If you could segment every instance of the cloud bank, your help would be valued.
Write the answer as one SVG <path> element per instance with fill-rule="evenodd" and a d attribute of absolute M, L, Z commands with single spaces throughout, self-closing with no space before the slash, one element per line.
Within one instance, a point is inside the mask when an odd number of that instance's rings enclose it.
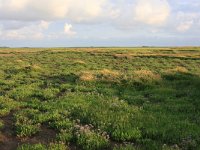
<path fill-rule="evenodd" d="M 104 5 L 106 5 L 108 1 L 104 0 L 52 0 L 42 0 L 38 1 L 32 0 L 0 0 L 0 19 L 3 20 L 12 20 L 29 21 L 48 20 L 53 21 L 51 20 L 69 19 L 75 22 L 90 21 L 98 17 L 102 14 Z"/>
<path fill-rule="evenodd" d="M 170 12 L 170 7 L 167 1 L 165 0 L 138 0 L 135 7 L 135 14 L 136 20 L 137 20 L 146 24 L 158 26 L 163 25 L 165 23 L 166 23 L 168 16 L 169 18 Z"/>
<path fill-rule="evenodd" d="M 85 37 L 86 29 L 89 35 L 94 34 L 98 34 L 96 31 L 102 32 L 107 29 L 110 29 L 110 35 L 119 33 L 123 36 L 131 37 L 130 32 L 134 37 L 140 34 L 140 36 L 151 33 L 159 35 L 166 36 L 177 34 L 190 33 L 197 33 L 197 30 L 200 26 L 200 13 L 198 8 L 200 4 L 199 0 L 191 0 L 190 2 L 186 0 L 126 0 L 52 0 L 42 0 L 38 1 L 34 0 L 0 0 L 0 39 L 16 39 L 20 40 L 29 39 L 37 40 L 53 38 L 76 37 Z M 109 39 L 109 37 L 105 37 L 103 38 Z"/>

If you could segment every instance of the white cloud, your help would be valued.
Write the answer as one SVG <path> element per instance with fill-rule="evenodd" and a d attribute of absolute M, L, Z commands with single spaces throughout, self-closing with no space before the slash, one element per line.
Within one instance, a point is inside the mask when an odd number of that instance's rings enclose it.
<path fill-rule="evenodd" d="M 104 6 L 108 5 L 107 0 L 81 0 L 83 1 L 77 0 L 73 0 L 69 2 L 69 10 L 70 10 L 67 15 L 70 19 L 71 20 L 75 22 L 88 22 L 92 21 L 96 19 L 98 19 L 98 17 L 102 17 L 102 15 L 106 15 L 104 11 Z"/>
<path fill-rule="evenodd" d="M 178 1 L 170 0 L 39 0 L 41 1 L 33 0 L 0 0 L 0 39 L 30 39 L 39 40 L 44 38 L 47 39 L 61 39 L 75 37 L 74 39 L 82 38 L 86 36 L 90 38 L 103 36 L 106 40 L 108 36 L 113 37 L 119 36 L 120 38 L 127 37 L 137 37 L 146 35 L 150 33 L 152 35 L 169 35 L 182 34 L 177 32 L 195 33 L 196 35 L 200 26 L 200 15 L 197 6 L 200 5 L 199 0 L 189 2 L 186 0 L 176 0 Z M 52 24 L 51 28 L 49 28 L 51 22 Z M 181 11 L 183 12 L 176 12 Z"/>
<path fill-rule="evenodd" d="M 76 32 L 72 30 L 72 26 L 73 25 L 69 24 L 66 23 L 64 27 L 64 33 L 69 36 L 73 36 L 76 35 Z"/>
<path fill-rule="evenodd" d="M 116 1 L 110 0 L 43 0 L 39 1 L 33 0 L 0 0 L 0 20 L 12 20 L 24 22 L 31 21 L 29 22 L 36 21 L 42 21 L 40 20 L 53 21 L 66 20 L 72 23 L 90 23 L 103 22 L 101 23 L 108 22 L 106 23 L 114 22 L 112 23 L 121 22 L 123 25 L 126 21 L 128 24 L 139 23 L 143 23 L 149 25 L 159 26 L 165 23 L 170 13 L 170 8 L 167 0 L 137 0 L 129 1 L 125 2 L 121 0 L 114 0 Z"/>
<path fill-rule="evenodd" d="M 106 5 L 108 0 L 43 0 L 39 1 L 33 0 L 0 0 L 0 19 L 9 20 L 18 20 L 25 21 L 29 20 L 33 21 L 42 20 L 50 20 L 69 19 L 75 22 L 90 21 L 94 19 L 99 16 L 101 16 L 103 11 L 103 7 Z"/>
<path fill-rule="evenodd" d="M 188 30 L 192 27 L 193 23 L 193 21 L 185 21 L 187 22 L 183 22 L 178 25 L 176 29 L 180 32 L 184 32 Z"/>
<path fill-rule="evenodd" d="M 186 12 L 180 11 L 181 12 L 177 12 L 177 19 L 180 20 L 192 20 L 200 18 L 199 17 L 199 13 L 190 12 Z"/>
<path fill-rule="evenodd" d="M 44 21 L 42 20 L 39 25 L 40 28 L 43 29 L 47 30 L 49 27 L 50 23 L 46 21 Z"/>
<path fill-rule="evenodd" d="M 19 40 L 25 40 L 29 39 L 38 40 L 42 39 L 46 36 L 43 33 L 43 31 L 48 29 L 49 25 L 49 23 L 44 21 L 40 21 L 42 22 L 39 22 L 35 24 L 25 26 L 19 27 L 21 28 L 6 29 L 2 28 L 0 34 L 1 35 L 0 39 L 4 39 L 8 40 L 12 39 Z"/>
<path fill-rule="evenodd" d="M 200 15 L 199 13 L 185 12 L 178 12 L 176 18 L 177 25 L 176 26 L 176 30 L 180 32 L 185 32 L 189 30 L 194 26 L 198 25 L 198 21 L 200 20 Z"/>
<path fill-rule="evenodd" d="M 27 26 L 31 23 L 27 22 L 15 21 L 1 21 L 0 26 L 2 26 L 3 31 L 4 30 L 19 29 L 25 26 Z"/>
<path fill-rule="evenodd" d="M 44 35 L 40 32 L 31 32 L 30 30 L 28 33 L 26 29 L 22 30 L 22 29 L 20 30 L 15 30 L 7 31 L 2 33 L 3 36 L 2 39 L 6 39 L 8 40 L 12 39 L 17 40 L 25 40 L 29 39 L 34 40 L 39 40 L 44 38 Z"/>
<path fill-rule="evenodd" d="M 137 0 L 137 2 L 135 6 L 134 7 L 135 15 L 135 19 L 140 22 L 151 25 L 158 26 L 163 25 L 166 21 L 170 14 L 170 7 L 167 1 L 168 0 Z"/>
<path fill-rule="evenodd" d="M 66 0 L 55 0 L 57 1 L 51 0 L 43 0 L 39 1 L 31 0 L 0 0 L 0 17 L 1 19 L 10 20 L 22 20 L 20 21 L 28 20 L 35 21 L 40 20 L 44 20 L 59 19 L 65 17 L 65 15 L 67 12 L 66 3 L 65 5 Z"/>

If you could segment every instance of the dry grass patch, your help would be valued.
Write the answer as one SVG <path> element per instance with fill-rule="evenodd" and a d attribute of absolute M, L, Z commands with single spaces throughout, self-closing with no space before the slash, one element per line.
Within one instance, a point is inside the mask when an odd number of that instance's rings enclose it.
<path fill-rule="evenodd" d="M 15 61 L 19 63 L 25 62 L 23 60 L 19 59 Z"/>
<path fill-rule="evenodd" d="M 191 53 L 178 53 L 172 54 L 158 53 L 154 54 L 156 53 L 149 53 L 151 54 L 146 53 L 144 54 L 134 54 L 131 56 L 136 57 L 164 57 L 179 58 L 199 58 L 200 57 L 198 53 L 193 53 L 195 54 Z"/>
<path fill-rule="evenodd" d="M 82 81 L 94 81 L 96 78 L 93 72 L 89 71 L 83 71 L 85 72 L 81 72 L 79 75 L 79 79 Z"/>
<path fill-rule="evenodd" d="M 29 64 L 24 64 L 23 63 L 22 68 L 28 70 L 41 71 L 43 69 L 41 67 L 36 64 L 31 65 Z"/>
<path fill-rule="evenodd" d="M 36 64 L 33 64 L 32 67 L 32 69 L 37 70 L 42 70 L 42 68 Z"/>
<path fill-rule="evenodd" d="M 4 54 L 0 54 L 0 57 L 10 57 L 15 55 L 13 54 L 11 54 L 7 53 L 9 54 L 6 53 Z"/>
<path fill-rule="evenodd" d="M 123 59 L 123 58 L 127 59 L 131 59 L 132 58 L 132 54 L 114 54 L 114 56 L 113 54 L 114 58 L 119 59 Z"/>
<path fill-rule="evenodd" d="M 174 73 L 178 73 L 176 72 L 181 73 L 188 73 L 188 69 L 184 67 L 178 66 L 175 68 L 166 70 L 165 73 L 171 74 Z"/>
<path fill-rule="evenodd" d="M 121 76 L 121 74 L 119 72 L 107 69 L 103 69 L 101 70 L 96 72 L 92 71 L 94 72 L 90 71 L 84 71 L 79 74 L 79 79 L 82 81 L 90 81 L 99 80 L 97 79 L 102 80 L 113 81 L 120 78 Z"/>
<path fill-rule="evenodd" d="M 106 69 L 102 69 L 104 70 L 100 70 L 98 73 L 98 76 L 103 79 L 110 80 L 114 80 L 120 78 L 121 74 L 117 71 Z"/>
<path fill-rule="evenodd" d="M 134 70 L 133 78 L 137 80 L 144 81 L 160 81 L 162 79 L 160 75 L 153 72 L 149 70 L 136 70 L 135 72 Z"/>
<path fill-rule="evenodd" d="M 75 60 L 74 63 L 77 64 L 83 64 L 83 65 L 87 63 L 81 60 Z"/>
<path fill-rule="evenodd" d="M 100 70 L 100 74 L 104 75 L 105 76 L 111 76 L 118 77 L 120 75 L 119 72 L 107 69 L 102 69 L 104 70 Z"/>

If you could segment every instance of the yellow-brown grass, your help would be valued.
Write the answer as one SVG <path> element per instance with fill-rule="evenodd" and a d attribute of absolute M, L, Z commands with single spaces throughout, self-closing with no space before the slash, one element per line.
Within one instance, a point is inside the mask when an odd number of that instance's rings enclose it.
<path fill-rule="evenodd" d="M 20 59 L 19 59 L 17 60 L 16 61 L 16 62 L 21 63 L 24 61 Z"/>
<path fill-rule="evenodd" d="M 133 57 L 165 57 L 180 58 L 188 58 L 186 57 L 195 58 L 200 58 L 199 54 L 197 53 L 192 54 L 194 53 L 182 53 L 168 54 L 159 53 L 155 54 L 151 53 L 153 54 L 144 53 L 146 54 L 132 54 Z"/>
<path fill-rule="evenodd" d="M 136 70 L 135 72 L 134 70 L 133 77 L 133 78 L 137 80 L 148 81 L 157 81 L 161 80 L 161 76 L 158 74 L 151 72 L 153 71 L 147 70 Z"/>
<path fill-rule="evenodd" d="M 6 54 L 7 53 L 3 54 L 0 54 L 0 57 L 10 57 L 15 55 L 13 54 L 8 54 L 10 53 Z"/>
<path fill-rule="evenodd" d="M 87 63 L 81 60 L 75 60 L 74 63 L 77 64 L 85 64 Z"/>
<path fill-rule="evenodd" d="M 119 77 L 120 73 L 119 72 L 107 69 L 104 69 L 99 71 L 101 75 L 102 74 L 104 76 L 108 76 Z"/>
<path fill-rule="evenodd" d="M 114 54 L 114 56 L 113 54 L 114 58 L 118 59 L 123 58 L 129 59 L 132 58 L 132 54 Z"/>
<path fill-rule="evenodd" d="M 82 81 L 94 81 L 96 78 L 93 72 L 89 71 L 83 71 L 85 72 L 81 72 L 79 76 L 79 79 Z"/>
<path fill-rule="evenodd" d="M 30 67 L 32 67 L 32 69 L 37 70 L 42 70 L 42 68 L 36 64 L 34 64 Z"/>
<path fill-rule="evenodd" d="M 169 73 L 169 74 L 178 72 L 181 73 L 187 73 L 188 71 L 188 69 L 184 67 L 179 66 L 175 67 L 176 68 L 166 70 L 165 73 Z"/>
<path fill-rule="evenodd" d="M 102 69 L 104 70 L 101 70 L 98 72 L 98 76 L 101 78 L 109 81 L 114 80 L 120 78 L 121 74 L 117 71 L 106 69 Z"/>

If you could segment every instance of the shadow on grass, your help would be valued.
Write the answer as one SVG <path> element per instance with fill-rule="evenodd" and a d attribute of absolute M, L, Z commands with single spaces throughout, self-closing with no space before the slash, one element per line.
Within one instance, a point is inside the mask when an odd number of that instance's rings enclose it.
<path fill-rule="evenodd" d="M 77 75 L 73 74 L 49 77 L 47 79 L 48 82 L 59 84 L 69 83 L 71 85 L 75 84 L 79 86 L 78 91 L 84 93 L 88 93 L 95 92 L 111 99 L 114 97 L 118 97 L 120 100 L 124 100 L 131 106 L 135 106 L 140 108 L 141 116 L 133 120 L 137 125 L 139 130 L 141 131 L 142 137 L 134 141 L 129 142 L 135 142 L 139 145 L 146 149 L 158 149 L 162 148 L 163 144 L 174 146 L 178 145 L 178 147 L 186 149 L 198 149 L 200 144 L 200 126 L 199 128 L 200 120 L 200 80 L 199 76 L 188 73 L 175 72 L 177 73 L 163 74 L 160 81 L 147 81 L 134 80 L 134 78 L 129 80 L 122 80 L 118 82 L 97 80 L 96 81 L 84 82 L 79 81 Z M 95 112 L 92 105 L 89 111 Z M 97 116 L 101 114 L 99 111 L 97 114 Z"/>
<path fill-rule="evenodd" d="M 76 74 L 72 73 L 68 74 L 64 74 L 52 76 L 47 76 L 43 77 L 43 79 L 47 85 L 47 83 L 56 84 L 62 84 L 64 83 L 75 84 L 78 78 L 79 78 Z"/>
<path fill-rule="evenodd" d="M 136 56 L 134 57 L 143 58 L 155 58 L 155 59 L 159 58 L 170 59 L 174 59 L 187 60 L 200 60 L 200 58 L 188 57 L 184 57 L 170 56 Z"/>

